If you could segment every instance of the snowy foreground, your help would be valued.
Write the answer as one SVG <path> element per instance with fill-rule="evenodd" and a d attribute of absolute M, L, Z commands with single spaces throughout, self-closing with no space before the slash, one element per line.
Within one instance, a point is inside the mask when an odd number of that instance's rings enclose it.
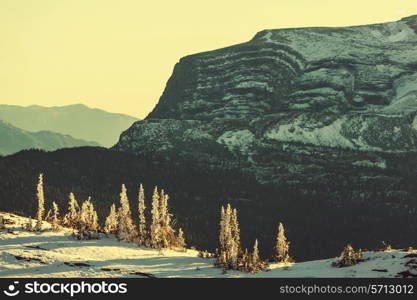
<path fill-rule="evenodd" d="M 321 278 L 340 277 L 403 277 L 397 274 L 403 272 L 408 272 L 417 276 L 417 251 L 409 252 L 395 250 L 383 252 L 364 252 L 365 261 L 352 267 L 338 268 L 330 267 L 335 258 L 323 260 L 289 264 L 272 264 L 269 271 L 252 274 L 234 271 L 229 271 L 224 275 L 221 269 L 213 267 L 213 259 L 205 259 L 197 257 L 198 252 L 194 250 L 187 250 L 183 252 L 178 252 L 167 250 L 161 253 L 157 250 L 138 247 L 132 244 L 118 242 L 113 236 L 109 237 L 103 235 L 100 240 L 78 241 L 71 236 L 72 231 L 68 228 L 58 232 L 53 232 L 48 229 L 40 233 L 27 232 L 21 229 L 23 224 L 27 222 L 26 218 L 6 213 L 0 213 L 0 215 L 15 224 L 7 224 L 5 229 L 0 230 L 0 277 L 73 277 L 93 278 L 128 277 L 142 278 L 155 277 L 178 277 L 199 278 L 222 277 L 248 277 L 255 278 L 278 277 L 317 277 Z M 45 223 L 45 228 L 49 228 L 49 224 Z"/>

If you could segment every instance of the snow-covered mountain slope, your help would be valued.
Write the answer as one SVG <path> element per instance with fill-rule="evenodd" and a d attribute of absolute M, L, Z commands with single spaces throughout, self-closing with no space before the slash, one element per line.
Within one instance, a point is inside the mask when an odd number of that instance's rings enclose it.
<path fill-rule="evenodd" d="M 226 133 L 240 135 L 245 130 L 245 143 L 239 141 L 233 146 L 247 154 L 251 148 L 261 147 L 263 142 L 299 142 L 311 145 L 375 151 L 400 151 L 417 150 L 416 112 L 417 92 L 417 16 L 412 16 L 396 22 L 348 27 L 325 27 L 264 30 L 256 34 L 252 40 L 225 48 L 186 56 L 178 62 L 157 105 L 145 120 L 137 122 L 122 134 L 116 149 L 133 152 L 160 152 L 170 148 L 180 148 L 181 143 L 190 143 L 184 136 L 198 136 L 204 140 L 223 145 L 230 150 L 231 139 L 218 138 Z M 168 129 L 155 131 L 157 124 L 162 124 Z M 166 140 L 164 144 L 153 142 L 160 139 Z"/>
<path fill-rule="evenodd" d="M 6 213 L 0 213 L 4 217 L 9 220 L 5 229 L 0 230 L 0 277 L 55 277 L 77 277 L 90 278 L 129 277 L 142 278 L 183 277 L 188 278 L 237 277 L 261 278 L 274 277 L 308 277 L 312 278 L 351 277 L 404 277 L 400 274 L 413 274 L 417 277 L 417 250 L 408 252 L 397 250 L 381 252 L 364 252 L 364 262 L 354 266 L 341 268 L 332 267 L 331 263 L 337 259 L 330 259 L 290 264 L 272 264 L 268 271 L 252 274 L 235 271 L 229 271 L 225 273 L 220 269 L 213 266 L 213 259 L 198 258 L 196 250 L 187 250 L 183 252 L 168 250 L 161 251 L 138 247 L 132 244 L 120 243 L 112 236 L 107 237 L 103 235 L 99 240 L 79 241 L 71 237 L 72 231 L 67 229 L 57 232 L 49 231 L 49 223 L 44 223 L 45 230 L 40 233 L 28 232 L 20 228 L 27 222 L 26 218 Z"/>

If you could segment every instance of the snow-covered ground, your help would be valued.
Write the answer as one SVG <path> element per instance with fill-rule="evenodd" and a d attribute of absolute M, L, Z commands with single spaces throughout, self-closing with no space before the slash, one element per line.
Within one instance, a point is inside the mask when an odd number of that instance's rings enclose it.
<path fill-rule="evenodd" d="M 71 229 L 67 229 L 57 232 L 53 232 L 47 229 L 40 233 L 28 232 L 22 229 L 22 224 L 28 222 L 26 218 L 6 213 L 0 213 L 5 218 L 11 220 L 13 224 L 8 224 L 5 229 L 0 230 L 0 277 L 54 277 L 90 278 L 131 277 L 141 278 L 154 277 L 180 277 L 195 278 L 218 277 L 248 277 L 255 278 L 278 277 L 305 277 L 309 278 L 352 277 L 396 277 L 401 272 L 407 271 L 417 276 L 417 251 L 408 252 L 397 250 L 382 252 L 364 252 L 365 261 L 352 267 L 336 268 L 330 265 L 336 258 L 290 264 L 272 264 L 269 271 L 252 274 L 235 271 L 228 271 L 225 275 L 222 270 L 213 266 L 213 259 L 204 259 L 197 256 L 198 252 L 194 250 L 188 250 L 181 252 L 166 250 L 161 252 L 153 249 L 141 248 L 133 244 L 118 242 L 113 236 L 107 237 L 103 235 L 100 240 L 79 241 L 73 238 Z M 49 224 L 45 223 L 45 228 L 50 228 Z"/>

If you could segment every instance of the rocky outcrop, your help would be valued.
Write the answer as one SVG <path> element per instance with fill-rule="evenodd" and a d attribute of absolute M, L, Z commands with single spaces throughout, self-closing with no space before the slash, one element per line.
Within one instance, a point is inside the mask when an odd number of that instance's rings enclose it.
<path fill-rule="evenodd" d="M 136 153 L 157 153 L 168 155 L 196 156 L 196 152 L 228 160 L 228 155 L 246 162 L 258 172 L 261 167 L 253 156 L 275 144 L 275 152 L 290 145 L 302 149 L 308 146 L 327 148 L 329 153 L 341 148 L 354 151 L 389 152 L 417 151 L 417 15 L 396 22 L 341 28 L 305 28 L 270 30 L 261 31 L 251 40 L 245 43 L 213 51 L 193 55 L 182 58 L 177 65 L 158 104 L 145 120 L 136 122 L 132 127 L 123 133 L 114 149 Z"/>

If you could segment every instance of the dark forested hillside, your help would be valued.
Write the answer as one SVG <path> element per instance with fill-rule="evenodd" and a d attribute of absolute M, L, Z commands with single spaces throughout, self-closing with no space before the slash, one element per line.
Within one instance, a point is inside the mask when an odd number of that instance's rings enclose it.
<path fill-rule="evenodd" d="M 291 254 L 299 260 L 336 256 L 348 241 L 356 247 L 369 248 L 378 246 L 383 239 L 397 247 L 404 247 L 417 244 L 416 200 L 416 188 L 412 174 L 417 165 L 415 154 L 398 154 L 387 156 L 388 166 L 386 171 L 370 166 L 353 166 L 314 156 L 297 157 L 294 153 L 292 159 L 298 159 L 300 163 L 307 164 L 309 159 L 321 164 L 321 173 L 312 173 L 309 181 L 298 177 L 299 184 L 296 177 L 284 178 L 279 183 L 261 184 L 244 165 L 223 166 L 219 163 L 209 168 L 180 157 L 167 161 L 157 157 L 147 157 L 107 150 L 103 148 L 86 147 L 60 150 L 48 153 L 40 151 L 23 151 L 11 156 L 0 158 L 0 209 L 33 216 L 35 212 L 35 191 L 38 173 L 44 173 L 46 203 L 49 208 L 53 200 L 58 203 L 62 213 L 66 206 L 69 192 L 74 192 L 78 200 L 84 200 L 91 195 L 102 222 L 112 203 L 118 203 L 121 183 L 126 183 L 133 213 L 137 208 L 138 184 L 144 183 L 148 209 L 150 205 L 150 195 L 155 184 L 164 189 L 171 197 L 169 204 L 180 226 L 184 229 L 188 246 L 212 250 L 216 248 L 220 206 L 230 203 L 238 209 L 243 247 L 251 247 L 255 238 L 259 238 L 261 251 L 266 256 L 271 255 L 278 222 L 284 222 L 291 245 Z"/>
<path fill-rule="evenodd" d="M 49 151 L 64 148 L 88 146 L 99 146 L 99 143 L 88 141 L 77 139 L 71 136 L 49 131 L 30 132 L 16 127 L 4 121 L 0 120 L 0 155 L 9 155 L 25 149 L 40 149 Z"/>
<path fill-rule="evenodd" d="M 98 145 L 102 145 L 106 147 L 114 145 L 122 131 L 126 130 L 137 118 L 126 115 L 107 112 L 99 109 L 93 109 L 81 104 L 77 104 L 64 106 L 46 107 L 35 105 L 25 107 L 13 105 L 0 105 L 0 120 L 3 120 L 17 127 L 31 132 L 40 131 L 50 131 L 67 135 L 83 140 L 97 142 L 94 144 L 87 144 L 93 146 Z"/>

